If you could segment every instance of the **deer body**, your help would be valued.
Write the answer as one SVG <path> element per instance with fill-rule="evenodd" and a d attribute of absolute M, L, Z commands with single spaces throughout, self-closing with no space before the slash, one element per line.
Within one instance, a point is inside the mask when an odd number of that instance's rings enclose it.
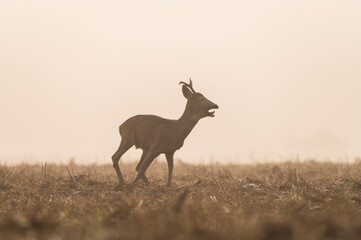
<path fill-rule="evenodd" d="M 214 112 L 209 112 L 210 109 L 216 109 L 219 107 L 207 99 L 202 94 L 194 92 L 192 85 L 192 80 L 189 84 L 183 83 L 182 91 L 184 95 L 188 100 L 184 113 L 178 120 L 165 119 L 154 115 L 138 115 L 130 118 L 123 123 L 119 128 L 119 132 L 121 136 L 122 140 L 118 149 L 112 157 L 114 167 L 119 181 L 119 186 L 124 185 L 124 180 L 120 171 L 118 163 L 121 156 L 130 148 L 134 146 L 143 150 L 141 158 L 136 168 L 138 174 L 134 182 L 143 179 L 146 183 L 150 183 L 145 176 L 145 172 L 153 160 L 161 154 L 165 153 L 168 165 L 168 181 L 167 186 L 171 185 L 173 165 L 173 158 L 175 151 L 182 147 L 186 138 L 201 118 L 208 116 L 214 117 Z"/>
<path fill-rule="evenodd" d="M 147 149 L 157 148 L 163 153 L 171 151 L 176 151 L 182 147 L 185 139 L 191 131 L 197 122 L 191 122 L 191 121 L 183 123 L 183 122 L 179 120 L 175 120 L 165 119 L 158 116 L 152 115 L 137 115 L 125 121 L 119 128 L 120 135 L 124 138 L 129 138 L 134 144 L 136 148 Z"/>

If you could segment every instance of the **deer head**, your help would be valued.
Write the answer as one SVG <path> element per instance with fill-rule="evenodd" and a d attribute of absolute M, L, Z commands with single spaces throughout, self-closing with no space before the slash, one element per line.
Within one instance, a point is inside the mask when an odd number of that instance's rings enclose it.
<path fill-rule="evenodd" d="M 214 117 L 215 115 L 214 116 L 215 111 L 210 111 L 213 109 L 219 109 L 218 105 L 212 102 L 206 98 L 203 94 L 196 92 L 193 88 L 193 84 L 191 78 L 188 80 L 190 80 L 189 84 L 181 81 L 179 84 L 182 84 L 182 91 L 184 96 L 187 100 L 187 102 L 186 109 L 191 113 L 192 117 L 193 117 L 199 120 L 200 119 L 206 117 Z"/>

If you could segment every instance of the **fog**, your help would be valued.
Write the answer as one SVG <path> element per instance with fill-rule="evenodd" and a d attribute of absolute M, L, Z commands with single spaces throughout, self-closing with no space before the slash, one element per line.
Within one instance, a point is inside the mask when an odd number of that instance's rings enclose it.
<path fill-rule="evenodd" d="M 118 126 L 129 117 L 138 114 L 153 114 L 172 119 L 180 118 L 186 103 L 178 83 L 192 77 L 195 89 L 220 106 L 215 117 L 202 119 L 186 140 L 184 147 L 174 155 L 185 162 L 233 162 L 238 163 L 310 158 L 340 160 L 351 160 L 361 155 L 361 67 L 361 1 L 265 1 L 206 1 L 202 0 L 164 1 L 34 1 L 27 2 L 2 0 L 0 6 L 0 162 L 67 161 L 71 158 L 81 162 L 110 163 L 110 157 L 119 145 Z M 132 149 L 123 156 L 124 161 L 131 161 L 140 156 L 140 151 Z"/>

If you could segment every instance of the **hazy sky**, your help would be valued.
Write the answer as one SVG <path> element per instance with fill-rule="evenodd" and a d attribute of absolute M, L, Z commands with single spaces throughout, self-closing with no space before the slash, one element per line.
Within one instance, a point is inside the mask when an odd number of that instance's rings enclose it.
<path fill-rule="evenodd" d="M 167 0 L 119 1 L 29 1 L 1 0 L 0 8 L 0 161 L 67 159 L 72 156 L 85 161 L 109 162 L 120 141 L 118 126 L 129 117 L 143 112 L 174 119 L 181 116 L 186 102 L 177 83 L 192 77 L 195 89 L 220 106 L 215 118 L 202 119 L 187 139 L 183 148 L 175 156 L 189 162 L 200 160 L 231 161 L 245 162 L 249 157 L 259 159 L 278 159 L 299 153 L 303 156 L 361 156 L 361 1 L 316 0 L 288 1 L 284 0 L 220 1 L 193 0 L 171 1 Z M 140 151 L 130 150 L 123 158 L 130 159 L 139 156 Z"/>

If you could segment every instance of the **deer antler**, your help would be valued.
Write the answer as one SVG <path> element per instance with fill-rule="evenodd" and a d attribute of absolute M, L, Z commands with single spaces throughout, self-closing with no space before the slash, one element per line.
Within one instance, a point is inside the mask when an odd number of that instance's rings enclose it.
<path fill-rule="evenodd" d="M 182 84 L 186 86 L 190 89 L 193 94 L 197 92 L 193 89 L 192 82 L 191 78 L 189 78 L 190 82 L 189 84 L 182 81 L 178 84 Z"/>

